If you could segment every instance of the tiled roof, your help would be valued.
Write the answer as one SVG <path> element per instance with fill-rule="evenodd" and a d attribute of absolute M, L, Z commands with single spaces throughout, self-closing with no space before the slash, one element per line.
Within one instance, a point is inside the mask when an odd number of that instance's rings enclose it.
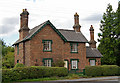
<path fill-rule="evenodd" d="M 97 48 L 86 47 L 86 55 L 87 59 L 89 57 L 97 57 L 95 58 L 99 57 L 97 58 L 102 57 L 104 56 L 99 52 L 99 50 Z"/>
<path fill-rule="evenodd" d="M 22 40 L 20 40 L 22 41 L 18 40 L 12 45 L 14 45 L 24 41 L 31 39 L 31 37 L 32 37 L 42 28 L 47 24 L 50 24 L 57 33 L 59 36 L 60 34 L 60 37 L 64 40 L 68 41 L 69 42 L 86 42 L 84 43 L 88 42 L 88 41 L 81 32 L 76 32 L 73 30 L 66 30 L 60 29 L 56 29 L 50 21 L 48 21 L 50 20 L 46 21 L 43 23 L 37 26 L 30 30 L 28 35 Z"/>
<path fill-rule="evenodd" d="M 88 41 L 82 33 L 83 32 L 75 32 L 74 30 L 70 30 L 58 29 L 61 34 L 68 40 L 66 41 L 73 42 L 86 42 L 84 43 L 88 42 Z"/>

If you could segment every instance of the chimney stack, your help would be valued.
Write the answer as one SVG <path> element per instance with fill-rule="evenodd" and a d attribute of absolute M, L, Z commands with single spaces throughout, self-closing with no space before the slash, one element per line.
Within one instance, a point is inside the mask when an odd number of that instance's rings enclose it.
<path fill-rule="evenodd" d="M 90 30 L 90 39 L 89 43 L 90 47 L 95 48 L 96 48 L 96 43 L 97 43 L 94 39 L 94 30 L 92 24 L 89 30 Z"/>
<path fill-rule="evenodd" d="M 74 27 L 75 32 L 80 32 L 81 25 L 80 27 L 79 22 L 79 15 L 76 13 L 75 12 L 74 19 L 74 24 L 73 29 Z"/>
<path fill-rule="evenodd" d="M 30 29 L 29 30 L 28 23 L 28 17 L 29 13 L 28 13 L 27 9 L 23 9 L 23 11 L 20 15 L 20 23 L 19 36 L 20 41 L 21 40 L 25 38 L 28 34 Z"/>

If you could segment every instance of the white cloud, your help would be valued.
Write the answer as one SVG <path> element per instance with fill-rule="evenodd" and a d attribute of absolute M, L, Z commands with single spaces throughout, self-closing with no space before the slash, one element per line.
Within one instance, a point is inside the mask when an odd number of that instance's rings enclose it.
<path fill-rule="evenodd" d="M 18 20 L 19 22 L 18 18 L 14 17 L 12 18 L 4 18 L 0 26 L 0 35 L 4 35 L 14 32 L 16 28 L 15 28 L 18 24 Z"/>
<path fill-rule="evenodd" d="M 100 21 L 99 20 L 101 15 L 106 11 L 107 5 L 109 2 L 112 5 L 114 10 L 118 9 L 117 8 L 118 0 L 0 0 L 1 5 L 0 10 L 1 11 L 0 14 L 0 24 L 6 18 L 10 18 L 17 17 L 18 19 L 20 18 L 19 16 L 22 11 L 22 9 L 27 8 L 29 13 L 30 13 L 29 18 L 29 27 L 32 28 L 47 20 L 49 20 L 58 28 L 72 29 L 74 22 L 74 16 L 75 12 L 78 12 L 80 20 L 80 25 L 82 26 L 81 30 L 83 33 L 87 38 L 89 41 L 89 28 L 91 24 L 94 26 L 95 30 L 95 40 L 97 40 L 98 36 L 96 34 L 101 31 L 99 31 L 99 25 Z M 13 33 L 18 33 L 19 28 L 20 20 L 17 21 L 19 21 L 18 25 L 12 26 L 11 27 L 15 28 L 15 32 Z M 7 35 L 2 35 L 5 37 L 10 34 L 9 32 Z M 94 15 L 97 14 L 99 15 L 99 18 Z M 7 23 L 8 24 L 10 24 L 9 20 Z M 83 20 L 84 18 L 84 22 Z M 93 21 L 94 19 L 94 23 Z"/>

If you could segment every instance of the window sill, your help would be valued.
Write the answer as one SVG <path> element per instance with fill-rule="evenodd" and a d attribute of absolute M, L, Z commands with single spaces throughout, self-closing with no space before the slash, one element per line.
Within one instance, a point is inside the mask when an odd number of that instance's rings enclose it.
<path fill-rule="evenodd" d="M 43 52 L 52 52 L 52 50 L 43 50 Z"/>
<path fill-rule="evenodd" d="M 77 52 L 69 52 L 72 53 L 79 53 Z"/>
<path fill-rule="evenodd" d="M 77 69 L 70 69 L 73 70 L 79 70 Z"/>

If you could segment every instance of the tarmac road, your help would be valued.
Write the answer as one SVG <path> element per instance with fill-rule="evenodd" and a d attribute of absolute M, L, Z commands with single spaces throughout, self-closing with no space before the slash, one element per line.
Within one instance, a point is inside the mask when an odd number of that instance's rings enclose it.
<path fill-rule="evenodd" d="M 24 83 L 120 83 L 118 80 L 112 80 L 110 81 L 88 81 L 90 82 L 84 81 L 86 82 L 80 81 L 67 81 L 63 82 L 57 81 L 45 81 L 41 82 L 43 81 L 39 82 L 21 82 Z M 18 82 L 17 81 L 17 83 L 18 83 Z M 20 82 L 19 81 L 19 83 L 20 83 Z"/>
<path fill-rule="evenodd" d="M 108 77 L 104 77 L 90 78 L 84 78 L 71 80 L 61 80 L 51 81 L 47 81 L 33 82 L 14 82 L 17 83 L 120 83 L 120 77 L 116 76 L 112 76 Z"/>

